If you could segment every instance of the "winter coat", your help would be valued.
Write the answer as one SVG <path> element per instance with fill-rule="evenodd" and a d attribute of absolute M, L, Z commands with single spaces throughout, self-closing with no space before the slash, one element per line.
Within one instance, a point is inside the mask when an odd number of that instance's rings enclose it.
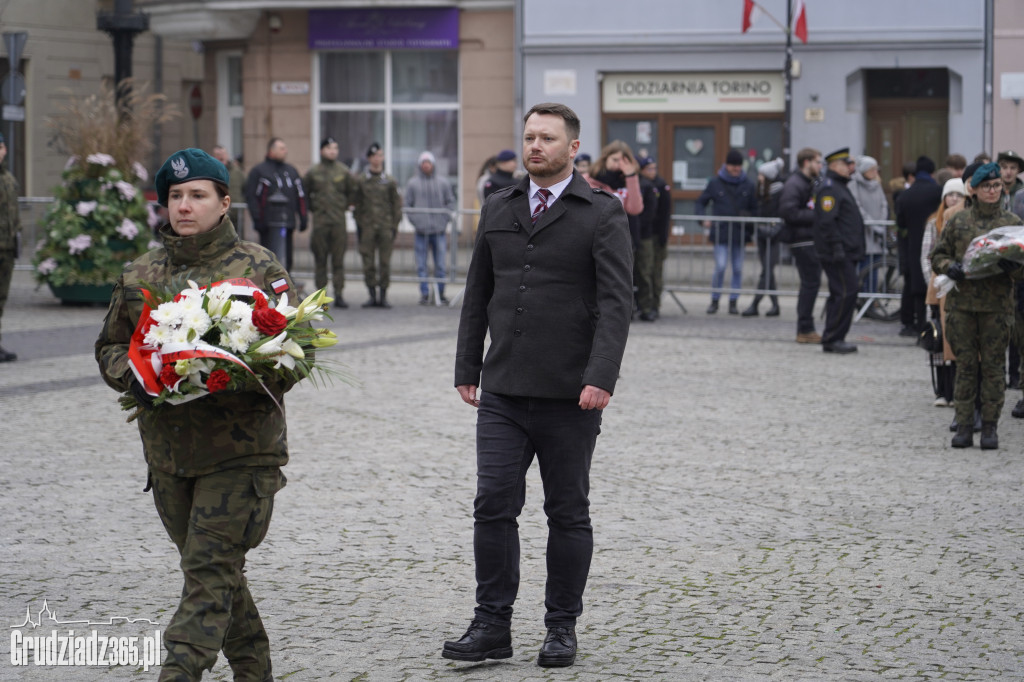
<path fill-rule="evenodd" d="M 730 176 L 724 164 L 717 175 L 711 179 L 696 201 L 695 211 L 696 215 L 706 215 L 708 202 L 713 203 L 712 216 L 757 216 L 758 204 L 756 188 L 745 172 L 736 177 Z M 716 245 L 729 244 L 740 245 L 749 241 L 753 233 L 752 224 L 747 223 L 715 221 L 712 225 L 709 237 L 710 241 Z"/>
<path fill-rule="evenodd" d="M 864 177 L 859 173 L 855 173 L 852 177 L 848 187 L 858 206 L 865 222 L 887 220 L 889 216 L 889 208 L 885 190 L 877 180 L 870 180 Z M 865 224 L 865 232 L 866 254 L 871 255 L 880 254 L 885 252 L 886 227 L 882 226 Z"/>
<path fill-rule="evenodd" d="M 455 205 L 455 196 L 449 183 L 435 174 L 427 175 L 418 170 L 416 175 L 411 178 L 407 184 L 404 197 L 405 213 L 417 233 L 424 234 L 440 234 L 445 232 L 451 219 L 450 214 L 435 212 L 422 212 L 414 209 L 443 209 L 452 210 Z"/>
<path fill-rule="evenodd" d="M 815 208 L 813 203 L 817 178 L 809 178 L 800 171 L 791 174 L 785 181 L 779 202 L 779 216 L 784 222 L 784 228 L 779 237 L 781 241 L 792 244 L 801 244 L 813 241 L 816 218 Z"/>
<path fill-rule="evenodd" d="M 920 261 L 924 229 L 928 219 L 940 206 L 942 190 L 928 173 L 919 173 L 913 184 L 901 193 L 896 203 L 896 222 L 900 229 L 905 231 L 907 240 L 907 250 L 906 257 L 908 266 Z M 910 294 L 926 295 L 927 283 L 924 279 L 919 268 L 907 267 L 904 272 L 910 271 L 907 281 Z"/>

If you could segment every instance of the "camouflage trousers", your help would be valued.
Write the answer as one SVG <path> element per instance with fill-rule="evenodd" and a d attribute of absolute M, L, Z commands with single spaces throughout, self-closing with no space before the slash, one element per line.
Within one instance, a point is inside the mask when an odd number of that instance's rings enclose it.
<path fill-rule="evenodd" d="M 179 550 L 184 581 L 181 601 L 164 634 L 166 653 L 159 680 L 181 682 L 199 680 L 204 669 L 211 670 L 222 650 L 237 680 L 256 682 L 272 679 L 269 640 L 243 574 L 246 552 L 260 544 L 269 529 L 275 493 L 284 486 L 286 479 L 278 467 L 244 467 L 197 477 L 180 477 L 151 469 L 150 476 L 156 508 L 168 534 Z"/>
<path fill-rule="evenodd" d="M 359 251 L 362 258 L 364 278 L 367 288 L 379 287 L 386 290 L 390 283 L 390 264 L 396 232 L 387 228 L 377 228 L 361 226 L 359 232 Z"/>
<path fill-rule="evenodd" d="M 1019 309 L 1015 311 L 1013 330 L 1011 337 L 1012 342 L 1017 349 L 1019 358 L 1019 366 L 1018 371 L 1019 377 L 1024 375 L 1019 373 L 1024 371 L 1024 316 Z M 0 311 L 2 311 L 2 301 L 0 301 Z"/>
<path fill-rule="evenodd" d="M 315 220 L 311 240 L 311 248 L 314 258 L 314 280 L 316 289 L 326 288 L 328 281 L 328 260 L 330 260 L 330 266 L 334 289 L 335 297 L 340 299 L 345 283 L 344 260 L 348 242 L 348 234 L 345 224 L 332 224 Z"/>
<path fill-rule="evenodd" d="M 634 282 L 637 288 L 637 303 L 641 312 L 650 312 L 656 308 L 654 300 L 654 284 L 653 280 L 655 264 L 654 238 L 648 238 L 640 240 L 635 256 L 634 275 Z"/>
<path fill-rule="evenodd" d="M 1005 388 L 1005 358 L 1011 330 L 1011 317 L 1003 313 L 983 313 L 954 310 L 947 311 L 945 330 L 948 341 L 956 357 L 956 373 L 954 389 L 954 398 L 957 422 L 961 424 L 972 424 L 974 419 L 974 407 L 980 385 L 981 416 L 983 422 L 998 422 L 1004 404 Z"/>
<path fill-rule="evenodd" d="M 15 262 L 15 251 L 12 249 L 0 249 L 0 319 L 2 319 L 5 305 L 9 292 L 10 284 L 13 274 Z"/>

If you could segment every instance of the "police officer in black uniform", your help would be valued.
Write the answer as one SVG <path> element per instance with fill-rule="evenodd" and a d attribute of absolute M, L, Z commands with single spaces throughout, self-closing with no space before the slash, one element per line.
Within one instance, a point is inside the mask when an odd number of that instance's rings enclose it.
<path fill-rule="evenodd" d="M 826 156 L 827 169 L 826 178 L 816 192 L 814 242 L 817 254 L 828 280 L 829 296 L 826 302 L 826 321 L 821 343 L 825 352 L 845 354 L 856 352 L 858 347 L 846 342 L 845 338 L 851 326 L 859 285 L 857 274 L 857 263 L 863 259 L 865 252 L 865 229 L 859 208 L 847 186 L 853 171 L 855 160 L 849 155 L 849 148 L 842 148 Z"/>
<path fill-rule="evenodd" d="M 484 186 L 483 193 L 485 199 L 498 190 L 518 184 L 519 180 L 514 175 L 517 165 L 517 156 L 514 151 L 506 149 L 501 151 L 496 157 L 496 168 Z"/>

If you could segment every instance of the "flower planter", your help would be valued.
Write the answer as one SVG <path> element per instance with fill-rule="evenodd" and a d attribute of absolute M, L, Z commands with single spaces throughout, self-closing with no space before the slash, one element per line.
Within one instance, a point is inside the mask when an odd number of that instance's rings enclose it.
<path fill-rule="evenodd" d="M 81 284 L 58 286 L 50 284 L 49 286 L 54 296 L 61 300 L 63 305 L 109 304 L 112 295 L 114 284 L 95 285 Z"/>

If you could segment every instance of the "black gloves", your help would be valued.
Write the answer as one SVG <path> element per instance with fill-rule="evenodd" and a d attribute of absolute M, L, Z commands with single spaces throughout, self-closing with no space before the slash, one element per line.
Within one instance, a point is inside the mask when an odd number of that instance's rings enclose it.
<path fill-rule="evenodd" d="M 962 265 L 958 262 L 953 262 L 948 266 L 946 274 L 949 278 L 956 282 L 961 282 L 966 278 Z"/>
<path fill-rule="evenodd" d="M 149 394 L 141 383 L 137 379 L 133 378 L 130 387 L 129 392 L 136 400 L 140 407 L 152 407 L 153 405 L 154 397 Z"/>
<path fill-rule="evenodd" d="M 1009 274 L 1014 273 L 1022 267 L 1021 263 L 1004 258 L 997 261 L 998 266 L 1004 273 Z"/>

